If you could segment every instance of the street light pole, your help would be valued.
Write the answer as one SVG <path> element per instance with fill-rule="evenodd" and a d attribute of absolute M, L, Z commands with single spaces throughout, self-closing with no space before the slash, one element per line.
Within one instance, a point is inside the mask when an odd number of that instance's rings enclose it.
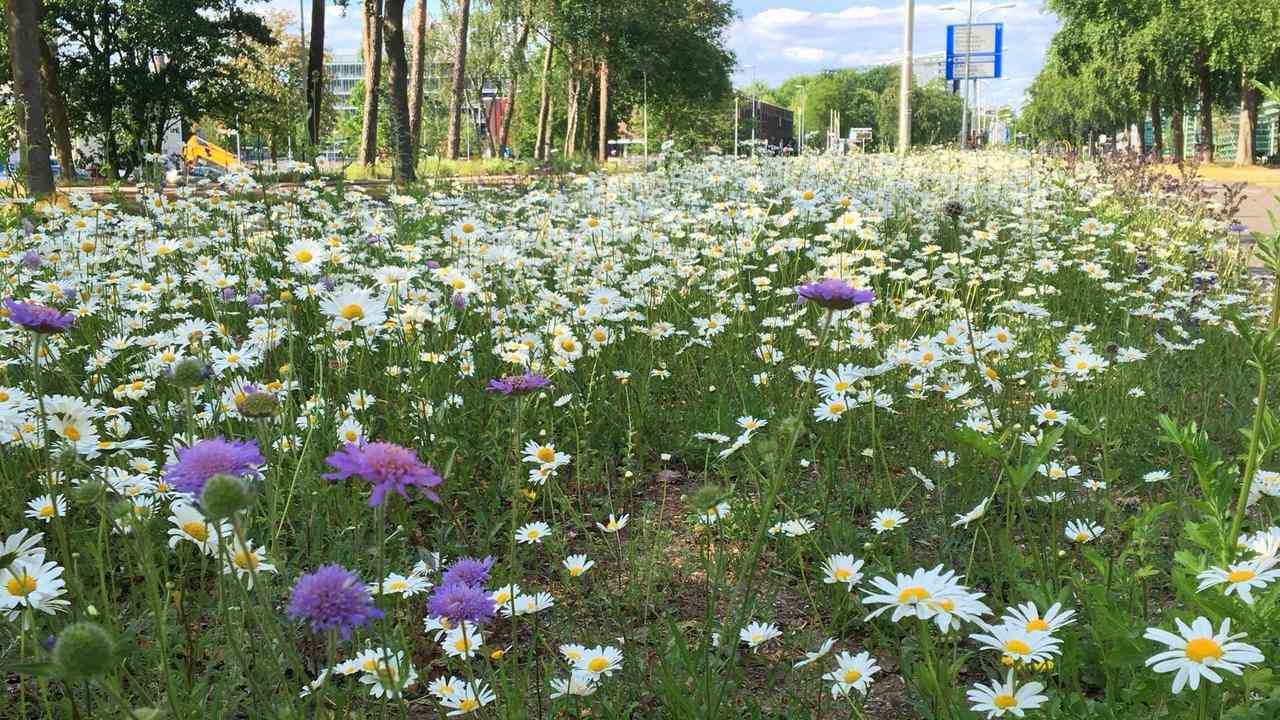
<path fill-rule="evenodd" d="M 972 40 L 972 29 L 974 18 L 974 0 L 968 0 L 968 17 L 966 25 L 965 42 L 965 66 L 963 90 L 961 136 L 960 145 L 962 149 L 969 147 L 969 110 L 971 78 Z"/>
<path fill-rule="evenodd" d="M 898 135 L 898 154 L 904 156 L 909 152 L 911 144 L 911 109 L 910 98 L 912 83 L 912 65 L 914 10 L 914 0 L 906 0 L 905 12 L 904 51 L 900 76 L 899 100 Z"/>

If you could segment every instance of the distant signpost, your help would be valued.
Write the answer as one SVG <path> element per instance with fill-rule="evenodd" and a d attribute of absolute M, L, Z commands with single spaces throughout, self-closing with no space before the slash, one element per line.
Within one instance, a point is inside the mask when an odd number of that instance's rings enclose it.
<path fill-rule="evenodd" d="M 851 145 L 856 143 L 858 145 L 860 152 L 865 152 L 866 144 L 872 140 L 872 128 L 850 128 L 848 135 L 848 140 Z"/>
<path fill-rule="evenodd" d="M 969 79 L 993 79 L 1002 77 L 1003 37 L 1003 23 L 984 23 L 980 24 L 956 24 L 947 26 L 946 63 L 946 79 L 950 81 Z"/>

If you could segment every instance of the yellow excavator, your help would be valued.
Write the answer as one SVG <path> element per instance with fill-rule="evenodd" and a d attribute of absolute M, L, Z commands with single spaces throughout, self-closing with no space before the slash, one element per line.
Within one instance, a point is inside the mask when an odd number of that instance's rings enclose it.
<path fill-rule="evenodd" d="M 182 155 L 189 167 L 194 167 L 198 161 L 202 160 L 228 171 L 236 169 L 241 165 L 235 154 L 215 144 L 201 138 L 193 134 L 184 145 Z"/>

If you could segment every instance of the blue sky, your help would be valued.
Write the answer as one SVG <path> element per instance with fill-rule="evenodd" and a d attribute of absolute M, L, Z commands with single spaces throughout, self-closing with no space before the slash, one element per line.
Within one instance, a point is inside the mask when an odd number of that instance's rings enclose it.
<path fill-rule="evenodd" d="M 733 0 L 740 17 L 728 31 L 728 44 L 737 54 L 739 66 L 734 78 L 735 84 L 746 84 L 754 78 L 775 85 L 795 74 L 811 73 L 826 69 L 900 62 L 903 37 L 903 0 Z M 980 20 L 1005 23 L 1004 78 L 985 83 L 984 104 L 1019 106 L 1025 90 L 1042 65 L 1049 41 L 1058 26 L 1057 17 L 1043 9 L 1043 0 L 1015 0 L 1016 6 L 983 13 Z M 945 25 L 964 21 L 967 10 L 966 0 L 924 0 L 916 4 L 915 51 L 917 55 L 945 51 Z M 327 47 L 334 52 L 354 52 L 360 47 L 360 0 L 350 0 L 351 8 L 345 12 L 331 4 L 326 21 Z M 298 0 L 270 0 L 266 5 L 298 14 Z M 975 13 L 1004 3 L 999 0 L 975 1 Z M 439 0 L 427 0 L 430 14 L 439 13 Z"/>

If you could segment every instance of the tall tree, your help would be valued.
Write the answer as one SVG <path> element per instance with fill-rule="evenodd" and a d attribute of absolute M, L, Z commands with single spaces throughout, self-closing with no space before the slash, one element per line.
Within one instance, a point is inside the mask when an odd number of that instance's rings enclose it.
<path fill-rule="evenodd" d="M 311 25 L 307 71 L 306 97 L 307 101 L 307 127 L 309 143 L 313 146 L 319 146 L 321 131 L 322 98 L 325 89 L 324 72 L 325 13 L 325 0 L 312 0 L 311 11 Z"/>
<path fill-rule="evenodd" d="M 607 60 L 602 60 L 599 65 L 598 76 L 598 95 L 599 101 L 597 162 L 602 163 L 606 162 L 608 158 L 609 89 L 609 66 Z"/>
<path fill-rule="evenodd" d="M 23 162 L 27 175 L 28 188 L 34 195 L 43 195 L 53 192 L 54 186 L 50 158 L 50 148 L 46 128 L 44 99 L 39 76 L 40 54 L 38 44 L 41 31 L 38 24 L 43 11 L 39 0 L 7 0 L 6 7 L 9 52 L 13 79 L 23 110 L 19 130 L 24 152 Z"/>
<path fill-rule="evenodd" d="M 555 45 L 549 38 L 544 51 L 540 87 L 540 98 L 537 119 L 537 135 L 533 157 L 537 160 L 548 160 L 547 151 L 550 117 L 550 78 L 552 70 Z M 576 94 L 573 100 L 576 104 Z"/>
<path fill-rule="evenodd" d="M 521 25 L 521 29 L 517 36 L 508 66 L 508 76 L 507 103 L 498 134 L 497 143 L 500 149 L 509 145 L 510 126 L 516 110 L 516 102 L 519 95 L 519 81 L 526 67 L 526 61 L 525 54 L 533 19 L 527 16 Z"/>
<path fill-rule="evenodd" d="M 410 133 L 408 86 L 408 65 L 406 55 L 404 23 L 404 0 L 385 0 L 384 16 L 393 120 L 392 124 L 396 150 L 395 155 L 394 176 L 399 183 L 410 182 L 416 179 L 414 146 Z"/>
<path fill-rule="evenodd" d="M 65 97 L 59 78 L 57 58 L 49 44 L 47 37 L 41 31 L 39 39 L 41 58 L 41 73 L 47 104 L 47 118 L 54 134 L 54 145 L 59 161 L 61 174 L 64 180 L 72 180 L 76 177 L 75 163 Z"/>
<path fill-rule="evenodd" d="M 410 123 L 410 130 L 415 149 L 421 144 L 422 119 L 427 58 L 428 28 L 428 15 L 426 0 L 417 0 L 413 16 L 413 49 L 411 62 L 410 79 L 411 84 L 409 105 Z"/>
<path fill-rule="evenodd" d="M 449 159 L 457 159 L 460 150 L 465 87 L 469 21 L 471 0 L 459 0 L 457 31 L 454 47 L 454 60 L 452 72 L 449 111 L 449 121 L 445 155 Z"/>
<path fill-rule="evenodd" d="M 361 163 L 367 166 L 374 164 L 377 158 L 377 138 L 379 95 L 383 49 L 382 26 L 383 0 L 364 0 L 363 25 L 363 83 L 364 87 L 363 100 L 361 144 L 358 159 Z"/>

